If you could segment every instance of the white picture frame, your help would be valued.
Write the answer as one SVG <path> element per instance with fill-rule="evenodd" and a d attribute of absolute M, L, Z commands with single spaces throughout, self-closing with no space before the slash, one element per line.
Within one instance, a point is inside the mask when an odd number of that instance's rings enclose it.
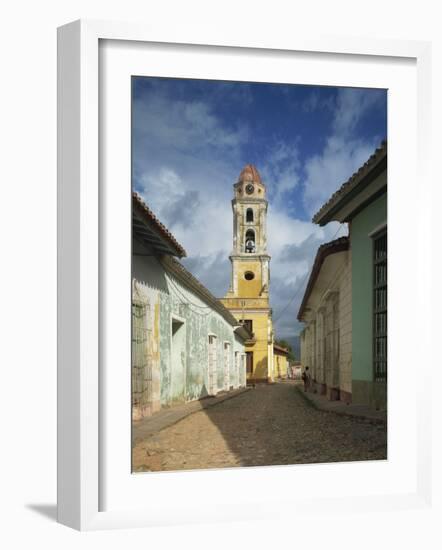
<path fill-rule="evenodd" d="M 179 503 L 173 513 L 167 515 L 164 507 L 158 506 L 156 510 L 124 506 L 104 511 L 100 488 L 103 479 L 102 454 L 106 448 L 100 428 L 103 401 L 107 399 L 100 384 L 103 365 L 100 353 L 101 318 L 100 314 L 102 263 L 100 214 L 103 208 L 99 187 L 99 115 L 101 107 L 99 99 L 100 41 L 123 41 L 127 44 L 167 44 L 179 47 L 229 48 L 230 53 L 264 55 L 268 52 L 283 57 L 291 52 L 304 52 L 319 56 L 349 56 L 359 60 L 374 58 L 394 60 L 408 59 L 415 63 L 417 84 L 417 167 L 420 183 L 419 216 L 422 223 L 425 218 L 424 206 L 431 196 L 427 155 L 429 150 L 431 107 L 428 85 L 430 77 L 430 43 L 393 40 L 365 40 L 352 37 L 323 37 L 283 36 L 269 44 L 264 37 L 243 35 L 212 43 L 203 34 L 187 36 L 185 29 L 170 36 L 146 30 L 143 25 L 96 21 L 76 21 L 60 28 L 58 34 L 58 266 L 58 522 L 80 530 L 161 525 L 251 518 L 250 514 L 242 507 L 217 516 L 201 502 L 199 512 L 191 506 L 180 514 Z M 296 499 L 287 492 L 279 497 L 286 507 L 303 511 L 327 509 L 332 501 L 334 509 L 343 513 L 356 507 L 365 512 L 382 509 L 415 508 L 429 506 L 431 499 L 431 459 L 429 422 L 431 403 L 423 389 L 430 387 L 430 370 L 422 373 L 416 392 L 417 404 L 414 420 L 416 429 L 416 490 L 357 496 L 347 495 L 333 501 L 312 490 L 312 499 Z M 428 247 L 421 247 L 419 268 L 416 272 L 423 284 L 418 300 L 425 312 L 430 309 L 430 252 Z M 249 500 L 254 506 L 253 518 L 264 519 L 269 516 L 265 506 L 252 495 Z M 268 468 L 260 473 L 265 479 L 277 478 L 279 470 Z M 223 483 L 225 473 L 206 472 L 198 479 L 219 478 Z M 244 483 L 253 475 L 236 470 L 232 475 Z M 165 474 L 156 484 L 161 485 L 176 474 Z M 430 318 L 429 314 L 418 330 L 425 339 L 425 324 Z"/>

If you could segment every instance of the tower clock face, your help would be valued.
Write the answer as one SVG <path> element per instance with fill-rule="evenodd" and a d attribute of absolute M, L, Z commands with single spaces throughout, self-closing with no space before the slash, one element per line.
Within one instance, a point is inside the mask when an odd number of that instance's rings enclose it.
<path fill-rule="evenodd" d="M 245 189 L 247 194 L 252 194 L 254 190 L 254 186 L 252 184 L 248 184 Z"/>

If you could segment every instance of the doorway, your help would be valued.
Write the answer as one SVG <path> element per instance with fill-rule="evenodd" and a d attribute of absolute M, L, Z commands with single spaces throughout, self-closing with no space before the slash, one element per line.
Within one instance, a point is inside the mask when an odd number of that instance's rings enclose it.
<path fill-rule="evenodd" d="M 186 368 L 186 350 L 185 325 L 184 320 L 176 318 L 172 318 L 171 341 L 171 402 L 180 402 L 185 401 L 186 395 Z"/>
<path fill-rule="evenodd" d="M 215 335 L 209 335 L 208 340 L 208 394 L 214 396 L 217 394 L 217 339 Z"/>
<path fill-rule="evenodd" d="M 224 344 L 224 389 L 225 391 L 229 391 L 230 387 L 230 343 L 226 342 Z"/>
<path fill-rule="evenodd" d="M 251 376 L 253 373 L 253 352 L 246 352 L 246 370 L 247 376 Z"/>
<path fill-rule="evenodd" d="M 235 351 L 234 373 L 234 385 L 233 383 L 234 388 L 238 388 L 240 384 L 240 353 L 237 351 Z"/>

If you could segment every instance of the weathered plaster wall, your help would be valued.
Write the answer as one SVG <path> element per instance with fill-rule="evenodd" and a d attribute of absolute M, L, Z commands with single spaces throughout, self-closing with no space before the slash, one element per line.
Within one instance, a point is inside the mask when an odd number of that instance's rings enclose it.
<path fill-rule="evenodd" d="M 233 352 L 234 350 L 235 370 L 235 374 L 231 378 L 231 384 L 234 387 L 246 387 L 246 373 L 244 345 L 243 340 L 235 334 L 234 341 L 234 345 Z"/>
<path fill-rule="evenodd" d="M 316 380 L 322 391 L 331 397 L 330 390 L 335 387 L 347 394 L 346 398 L 351 398 L 352 386 L 352 319 L 351 286 L 352 282 L 351 265 L 351 253 L 349 252 L 342 256 L 345 261 L 331 278 L 333 283 L 325 294 L 309 314 L 309 319 L 300 337 L 302 368 L 309 367 L 312 378 Z"/>
<path fill-rule="evenodd" d="M 132 339 L 132 404 L 133 418 L 138 419 L 152 414 L 160 409 L 160 371 L 158 330 L 159 308 L 157 291 L 135 281 L 133 281 L 133 317 L 132 321 L 134 325 Z M 135 343 L 134 340 L 140 340 L 142 344 Z M 149 386 L 145 383 L 149 379 Z"/>
<path fill-rule="evenodd" d="M 161 293 L 167 290 L 167 283 L 161 267 L 155 259 L 150 256 L 143 256 L 150 251 L 134 241 L 133 246 L 134 253 L 132 265 L 133 272 L 132 293 L 132 301 L 146 306 L 146 317 L 145 324 L 148 329 L 146 345 L 146 353 L 148 364 L 143 373 L 137 373 L 132 368 L 132 404 L 133 418 L 138 419 L 158 411 L 161 406 L 161 385 L 160 322 L 160 299 Z M 135 254 L 144 254 L 141 257 Z"/>
<path fill-rule="evenodd" d="M 268 368 L 268 321 L 268 313 L 252 313 L 249 311 L 245 311 L 244 318 L 252 320 L 255 343 L 250 345 L 246 345 L 246 351 L 250 351 L 253 352 L 253 373 L 248 377 L 255 379 L 267 379 L 269 375 Z"/>
<path fill-rule="evenodd" d="M 309 367 L 310 373 L 313 378 L 317 362 L 315 349 L 316 349 L 316 320 L 311 320 L 305 327 L 304 332 L 304 336 L 301 342 L 302 367 Z"/>
<path fill-rule="evenodd" d="M 184 399 L 187 401 L 208 396 L 208 333 L 216 335 L 217 355 L 217 371 L 216 376 L 218 391 L 224 389 L 226 365 L 224 347 L 225 343 L 229 344 L 228 349 L 228 355 L 229 377 L 234 363 L 234 340 L 233 327 L 194 293 L 172 275 L 166 274 L 168 293 L 161 294 L 161 355 L 162 395 L 161 401 L 164 406 L 183 399 L 181 395 L 171 391 L 174 386 L 171 380 L 180 375 L 182 367 L 185 372 L 185 388 Z M 173 360 L 170 351 L 172 345 L 171 338 L 172 325 L 170 319 L 174 317 L 181 319 L 185 325 L 186 343 L 186 355 L 184 361 L 184 366 Z"/>
<path fill-rule="evenodd" d="M 152 383 L 147 373 L 144 377 L 145 386 L 149 380 L 152 403 L 134 407 L 134 418 L 139 418 L 153 413 L 161 407 L 208 396 L 208 334 L 216 334 L 216 377 L 217 391 L 223 390 L 226 386 L 235 388 L 245 385 L 245 364 L 235 362 L 235 352 L 244 355 L 244 345 L 241 339 L 235 335 L 234 328 L 217 312 L 184 284 L 167 272 L 156 257 L 148 255 L 149 250 L 134 241 L 133 272 L 133 300 L 148 305 L 150 334 L 147 344 L 149 356 L 149 366 L 152 370 Z M 228 357 L 224 351 L 224 343 L 228 343 Z M 146 387 L 140 389 L 141 394 L 147 395 Z M 135 400 L 140 401 L 140 395 L 135 395 Z"/>
<path fill-rule="evenodd" d="M 275 371 L 274 373 L 275 377 L 282 378 L 287 378 L 288 366 L 287 356 L 284 355 L 277 352 L 275 352 L 274 355 L 275 367 Z"/>
<path fill-rule="evenodd" d="M 304 369 L 307 364 L 307 351 L 306 332 L 307 328 L 303 328 L 300 333 L 300 357 L 301 367 Z"/>

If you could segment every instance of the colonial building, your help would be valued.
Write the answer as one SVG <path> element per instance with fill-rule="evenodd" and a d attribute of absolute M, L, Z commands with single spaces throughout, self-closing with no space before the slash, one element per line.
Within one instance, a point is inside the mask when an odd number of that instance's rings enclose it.
<path fill-rule="evenodd" d="M 133 198 L 132 306 L 132 411 L 134 420 L 151 415 L 162 407 L 215 395 L 220 391 L 229 391 L 246 385 L 246 374 L 244 342 L 251 338 L 245 327 L 241 326 L 235 318 L 176 258 L 184 258 L 186 251 L 135 192 Z"/>
<path fill-rule="evenodd" d="M 221 300 L 238 321 L 252 333 L 252 338 L 246 341 L 247 381 L 252 382 L 264 382 L 273 381 L 273 332 L 271 310 L 269 305 L 270 257 L 267 251 L 267 232 L 266 223 L 268 203 L 266 199 L 266 189 L 256 168 L 248 163 L 241 172 L 237 181 L 234 185 L 234 196 L 232 201 L 233 219 L 233 250 L 230 256 L 232 267 L 230 288 L 226 296 Z"/>
<path fill-rule="evenodd" d="M 340 264 L 348 267 L 326 266 L 324 259 L 318 272 L 316 260 L 298 317 L 307 324 L 301 336 L 301 359 L 303 366 L 310 366 L 322 392 L 324 383 L 328 389 L 328 379 L 321 369 L 325 359 L 339 365 L 340 378 L 332 380 L 332 388 L 339 390 L 341 396 L 355 403 L 369 405 L 379 409 L 386 408 L 387 402 L 387 143 L 383 142 L 367 161 L 322 207 L 313 218 L 313 222 L 323 226 L 331 221 L 349 224 L 348 251 L 342 250 Z M 333 349 L 333 355 L 330 360 L 327 344 L 321 343 L 328 334 L 327 317 L 336 306 L 327 305 L 327 299 L 334 300 L 338 308 L 333 314 L 339 318 L 339 334 L 336 338 L 340 345 Z M 321 277 L 327 270 L 329 280 L 335 273 L 336 283 L 323 285 Z M 327 245 L 318 251 L 317 260 L 326 253 L 327 248 L 336 249 L 336 242 Z M 351 300 L 343 300 L 343 292 L 350 292 Z M 330 258 L 337 257 L 336 251 L 326 255 Z M 349 384 L 348 370 L 351 365 L 351 385 Z M 348 332 L 348 319 L 352 321 Z M 332 327 L 335 321 L 329 320 Z M 350 344 L 351 354 L 347 353 Z M 331 392 L 332 397 L 339 396 Z"/>
<path fill-rule="evenodd" d="M 348 237 L 344 237 L 322 245 L 318 250 L 298 314 L 298 319 L 306 324 L 300 336 L 301 352 L 301 362 L 304 368 L 309 367 L 315 390 L 333 400 L 339 399 L 350 402 L 352 389 L 351 358 L 351 267 Z"/>
<path fill-rule="evenodd" d="M 288 373 L 288 378 L 296 380 L 301 380 L 302 378 L 302 366 L 300 361 L 294 361 L 289 364 Z"/>
<path fill-rule="evenodd" d="M 289 372 L 289 364 L 288 357 L 289 351 L 285 348 L 279 345 L 274 344 L 273 348 L 274 354 L 274 376 L 279 379 L 287 379 Z"/>

